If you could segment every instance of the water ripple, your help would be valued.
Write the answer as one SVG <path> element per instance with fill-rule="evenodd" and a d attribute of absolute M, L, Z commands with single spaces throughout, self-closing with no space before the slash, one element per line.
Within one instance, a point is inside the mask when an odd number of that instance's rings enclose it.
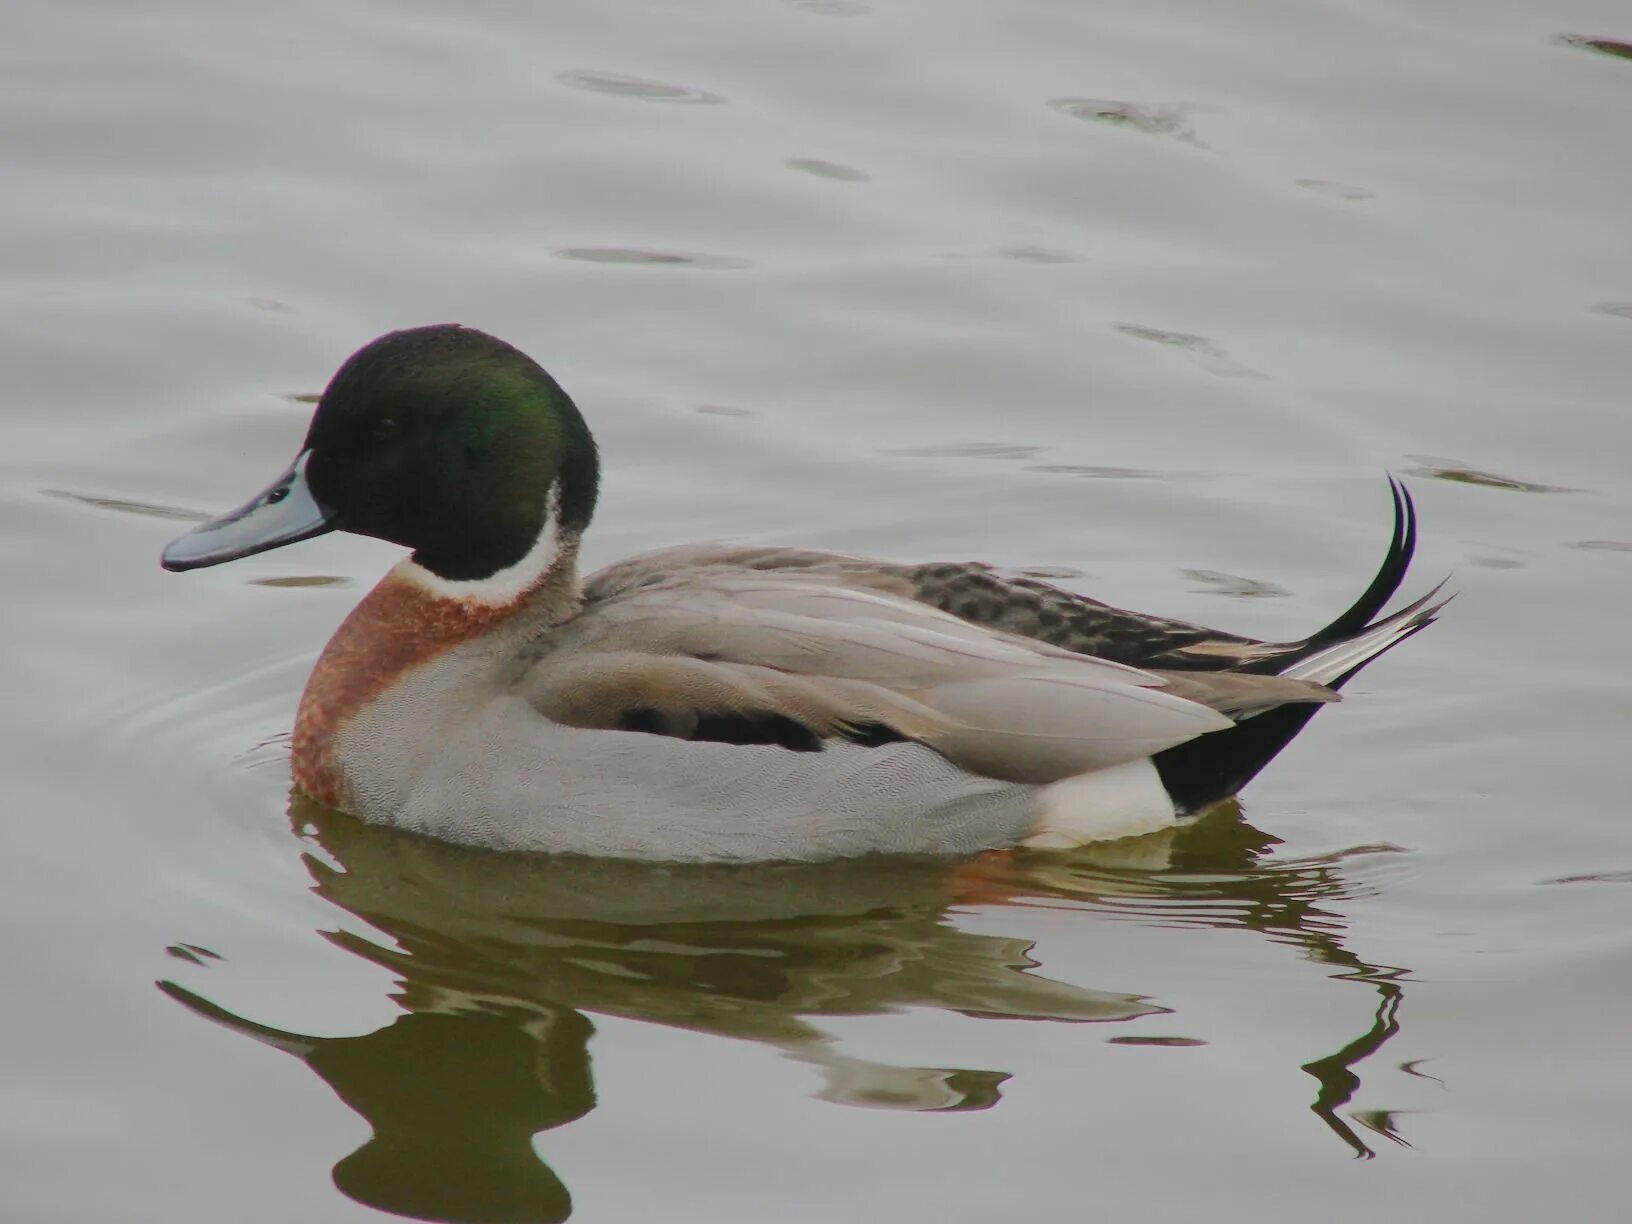
<path fill-rule="evenodd" d="M 752 267 L 751 260 L 708 254 L 665 251 L 643 248 L 603 246 L 560 248 L 554 253 L 560 258 L 589 263 L 651 267 L 685 267 L 712 270 L 736 270 Z"/>
<path fill-rule="evenodd" d="M 298 588 L 352 585 L 352 580 L 346 576 L 314 574 L 264 577 L 250 580 L 253 585 L 281 588 Z"/>
<path fill-rule="evenodd" d="M 1209 147 L 1197 136 L 1189 117 L 1201 109 L 1189 103 L 1144 103 L 1116 100 L 1062 97 L 1048 100 L 1049 108 L 1082 121 L 1132 129 L 1149 135 L 1170 136 L 1202 148 Z"/>
<path fill-rule="evenodd" d="M 1420 466 L 1406 469 L 1406 474 L 1503 490 L 1533 493 L 1567 493 L 1581 490 L 1536 482 L 1482 470 L 1455 460 L 1448 460 L 1422 455 L 1407 455 Z"/>
<path fill-rule="evenodd" d="M 1554 40 L 1557 44 L 1586 50 L 1608 56 L 1626 60 L 1632 60 L 1632 44 L 1618 40 L 1574 34 L 1560 34 Z"/>
<path fill-rule="evenodd" d="M 787 160 L 784 164 L 789 168 L 818 177 L 834 181 L 847 182 L 871 182 L 871 176 L 864 171 L 839 163 L 821 159 L 809 158 L 795 158 Z"/>
<path fill-rule="evenodd" d="M 881 453 L 920 458 L 951 457 L 1020 460 L 1032 458 L 1047 448 L 1039 446 L 998 442 L 980 442 L 976 441 L 939 444 L 916 447 L 886 449 Z"/>
<path fill-rule="evenodd" d="M 1627 552 L 1632 553 L 1632 541 L 1623 541 L 1603 539 L 1590 539 L 1569 543 L 1567 547 L 1580 550 L 1599 551 Z"/>
<path fill-rule="evenodd" d="M 628 75 L 590 70 L 573 70 L 558 74 L 557 80 L 574 88 L 644 101 L 701 105 L 723 104 L 728 100 L 721 95 L 705 90 Z"/>
<path fill-rule="evenodd" d="M 1546 884 L 1609 883 L 1632 883 L 1632 870 L 1622 870 L 1618 871 L 1605 871 L 1567 875 L 1541 881 Z"/>
<path fill-rule="evenodd" d="M 814 15 L 834 17 L 852 17 L 866 15 L 872 11 L 871 6 L 858 0 L 782 0 L 787 6 Z"/>
<path fill-rule="evenodd" d="M 1321 179 L 1309 178 L 1294 179 L 1295 185 L 1320 195 L 1351 202 L 1366 200 L 1374 198 L 1374 193 L 1364 188 Z"/>
<path fill-rule="evenodd" d="M 1001 248 L 997 254 L 1003 258 L 1017 261 L 1044 264 L 1068 264 L 1080 262 L 1078 257 L 1066 252 L 1029 244 L 1018 244 Z"/>
<path fill-rule="evenodd" d="M 1107 1043 L 1124 1046 L 1180 1048 L 1207 1046 L 1208 1042 L 1198 1038 L 1178 1036 L 1129 1036 L 1110 1037 Z"/>
<path fill-rule="evenodd" d="M 1090 479 L 1135 480 L 1159 478 L 1162 474 L 1152 470 L 1104 465 L 1059 463 L 1029 465 L 1025 470 L 1034 472 L 1073 476 Z"/>
<path fill-rule="evenodd" d="M 1206 372 L 1225 377 L 1259 380 L 1267 379 L 1268 375 L 1233 360 L 1227 352 L 1203 336 L 1129 323 L 1114 324 L 1115 331 L 1134 338 L 1185 350 L 1196 357 L 1199 365 Z"/>
<path fill-rule="evenodd" d="M 1202 585 L 1191 589 L 1198 592 L 1244 598 L 1278 598 L 1290 596 L 1290 592 L 1283 587 L 1268 581 L 1233 575 L 1218 571 L 1198 569 L 1186 569 L 1181 571 L 1183 576 Z"/>
<path fill-rule="evenodd" d="M 159 519 L 189 522 L 204 522 L 210 517 L 207 513 L 169 505 L 70 490 L 45 488 L 39 491 L 46 496 L 71 501 L 95 508 Z"/>

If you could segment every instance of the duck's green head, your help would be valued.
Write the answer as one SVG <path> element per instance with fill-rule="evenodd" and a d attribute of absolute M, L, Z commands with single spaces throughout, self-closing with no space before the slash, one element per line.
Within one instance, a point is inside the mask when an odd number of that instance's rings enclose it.
<path fill-rule="evenodd" d="M 165 569 L 182 570 L 217 564 L 338 529 L 409 546 L 417 562 L 447 580 L 483 579 L 522 560 L 547 528 L 576 535 L 591 519 L 599 483 L 595 444 L 575 405 L 549 374 L 522 352 L 485 333 L 455 325 L 435 325 L 390 333 L 368 344 L 345 362 L 324 392 L 300 453 L 288 470 L 252 501 L 175 539 L 162 553 Z"/>

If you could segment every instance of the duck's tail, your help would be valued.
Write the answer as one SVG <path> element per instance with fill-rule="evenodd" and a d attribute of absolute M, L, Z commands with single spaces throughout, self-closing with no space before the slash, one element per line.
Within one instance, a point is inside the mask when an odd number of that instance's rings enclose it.
<path fill-rule="evenodd" d="M 1384 618 L 1373 620 L 1393 596 L 1410 566 L 1416 543 L 1416 511 L 1409 493 L 1399 481 L 1390 476 L 1395 512 L 1393 539 L 1379 571 L 1364 593 L 1343 614 L 1288 652 L 1261 659 L 1241 669 L 1312 681 L 1336 690 L 1376 658 L 1432 623 L 1451 596 L 1440 597 L 1444 581 L 1413 603 Z M 1166 789 L 1180 810 L 1195 811 L 1235 794 L 1290 742 L 1322 706 L 1316 702 L 1282 705 L 1241 720 L 1236 726 L 1202 736 L 1156 755 L 1153 759 Z"/>

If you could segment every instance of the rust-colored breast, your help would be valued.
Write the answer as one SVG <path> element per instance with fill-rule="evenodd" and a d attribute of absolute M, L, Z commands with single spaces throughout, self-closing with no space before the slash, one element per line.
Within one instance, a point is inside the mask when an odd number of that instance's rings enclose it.
<path fill-rule="evenodd" d="M 412 581 L 393 574 L 385 577 L 342 623 L 321 654 L 302 695 L 293 733 L 292 760 L 296 788 L 327 807 L 346 810 L 348 798 L 337 754 L 337 738 L 353 717 L 407 672 L 476 637 L 514 613 L 517 603 L 499 606 L 437 596 Z"/>

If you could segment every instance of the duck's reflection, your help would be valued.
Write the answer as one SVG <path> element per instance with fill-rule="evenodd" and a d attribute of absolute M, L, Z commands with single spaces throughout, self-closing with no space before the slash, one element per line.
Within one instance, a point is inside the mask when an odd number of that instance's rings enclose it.
<path fill-rule="evenodd" d="M 1249 929 L 1298 946 L 1376 990 L 1379 1005 L 1370 1031 L 1304 1067 L 1320 1084 L 1314 1111 L 1360 1155 L 1371 1151 L 1339 1113 L 1360 1083 L 1354 1069 L 1396 1032 L 1401 972 L 1363 962 L 1341 945 L 1341 920 L 1314 903 L 1343 893 L 1334 862 L 1259 863 L 1270 840 L 1225 808 L 1176 835 L 1033 859 L 990 858 L 962 864 L 877 860 L 813 866 L 684 867 L 482 853 L 371 827 L 296 802 L 295 824 L 323 850 L 305 856 L 318 893 L 389 937 L 389 944 L 337 931 L 326 938 L 398 975 L 401 1017 L 377 1032 L 346 1038 L 306 1038 L 238 1017 L 172 981 L 160 988 L 205 1018 L 300 1057 L 372 1126 L 373 1138 L 335 1166 L 335 1184 L 355 1200 L 402 1215 L 443 1221 L 562 1220 L 572 1211 L 568 1191 L 534 1152 L 533 1136 L 584 1116 L 595 1104 L 587 1045 L 593 1012 L 765 1043 L 819 1070 L 822 1098 L 846 1104 L 933 1111 L 986 1109 L 1000 1100 L 1003 1071 L 887 1065 L 850 1058 L 811 1020 L 927 1006 L 983 1017 L 1078 1022 L 1120 1022 L 1165 1010 L 1138 995 L 1085 989 L 1034 974 L 1029 941 L 962 931 L 947 916 L 956 906 L 1057 903 L 1126 911 L 1131 917 Z M 1354 1121 L 1398 1141 L 1386 1114 L 1367 1114 Z"/>
<path fill-rule="evenodd" d="M 1311 1111 L 1360 1158 L 1371 1158 L 1375 1153 L 1340 1114 L 1362 1084 L 1356 1069 L 1399 1031 L 1398 1013 L 1408 970 L 1365 961 L 1343 944 L 1343 917 L 1318 906 L 1351 894 L 1338 866 L 1345 859 L 1396 852 L 1398 848 L 1381 844 L 1354 847 L 1337 855 L 1301 860 L 1263 861 L 1263 854 L 1279 841 L 1246 823 L 1236 802 L 1220 805 L 1191 827 L 1175 833 L 1146 873 L 1113 871 L 1088 859 L 984 864 L 984 874 L 995 883 L 1007 874 L 1014 899 L 1089 901 L 1097 908 L 1125 909 L 1172 926 L 1240 927 L 1303 950 L 1312 962 L 1336 967 L 1330 978 L 1364 984 L 1375 993 L 1370 1027 L 1332 1053 L 1301 1065 L 1319 1084 Z M 1356 1111 L 1349 1116 L 1362 1127 L 1398 1145 L 1407 1146 L 1388 1111 Z M 1157 839 L 1145 838 L 1139 844 L 1162 846 Z"/>

